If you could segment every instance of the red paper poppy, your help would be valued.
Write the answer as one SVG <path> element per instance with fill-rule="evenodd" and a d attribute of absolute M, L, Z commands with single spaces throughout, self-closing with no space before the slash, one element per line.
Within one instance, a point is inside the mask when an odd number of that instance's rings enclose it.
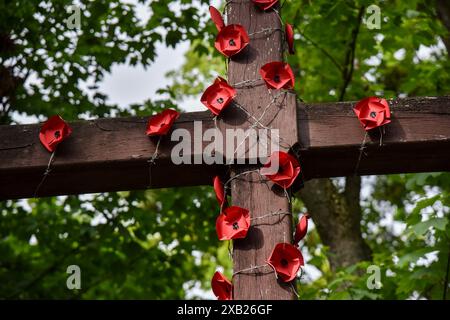
<path fill-rule="evenodd" d="M 215 7 L 211 6 L 209 8 L 211 18 L 215 24 L 219 32 L 225 25 L 221 14 Z"/>
<path fill-rule="evenodd" d="M 308 214 L 304 214 L 300 219 L 296 227 L 294 238 L 294 245 L 298 245 L 299 241 L 303 239 L 307 233 L 309 216 Z"/>
<path fill-rule="evenodd" d="M 39 138 L 44 147 L 50 152 L 54 152 L 58 144 L 65 140 L 72 132 L 72 128 L 58 115 L 54 115 L 47 120 L 42 126 L 39 134 Z"/>
<path fill-rule="evenodd" d="M 273 250 L 268 260 L 268 264 L 274 269 L 278 276 L 284 282 L 290 282 L 295 278 L 300 267 L 304 265 L 304 260 L 302 255 L 299 249 L 292 245 L 288 243 L 278 243 Z"/>
<path fill-rule="evenodd" d="M 148 119 L 146 134 L 149 136 L 157 136 L 166 135 L 172 126 L 175 121 L 179 116 L 179 113 L 176 111 L 171 109 L 167 109 L 154 115 Z"/>
<path fill-rule="evenodd" d="M 219 300 L 232 300 L 232 283 L 221 273 L 217 271 L 216 271 L 213 276 L 211 283 L 212 290 L 214 294 L 218 299 Z"/>
<path fill-rule="evenodd" d="M 213 180 L 213 184 L 216 197 L 221 207 L 222 207 L 226 200 L 226 194 L 225 196 L 224 186 L 222 182 L 221 181 L 219 176 L 215 176 Z"/>
<path fill-rule="evenodd" d="M 242 51 L 248 44 L 250 40 L 248 35 L 243 26 L 236 24 L 232 24 L 222 28 L 219 32 L 216 38 L 215 43 L 215 48 L 220 52 L 227 57 L 230 57 Z"/>
<path fill-rule="evenodd" d="M 287 23 L 285 25 L 285 29 L 286 39 L 288 46 L 288 50 L 290 54 L 294 54 L 294 33 L 292 25 L 291 25 Z"/>
<path fill-rule="evenodd" d="M 265 176 L 276 184 L 280 186 L 285 189 L 290 187 L 294 182 L 301 170 L 300 166 L 296 158 L 289 154 L 281 151 L 276 151 L 278 152 L 273 152 L 268 161 L 260 170 L 260 173 Z"/>
<path fill-rule="evenodd" d="M 288 63 L 281 62 L 275 61 L 266 64 L 260 68 L 260 73 L 268 88 L 279 89 L 293 89 L 294 85 L 295 78 L 292 70 Z"/>
<path fill-rule="evenodd" d="M 216 230 L 219 240 L 228 240 L 232 239 L 245 238 L 248 230 L 250 226 L 250 216 L 248 210 L 237 206 L 231 206 L 224 209 L 223 211 L 218 217 L 216 221 Z"/>
<path fill-rule="evenodd" d="M 228 84 L 226 80 L 220 77 L 218 77 L 211 86 L 206 89 L 201 98 L 201 102 L 216 115 L 218 115 L 228 106 L 231 101 L 236 95 L 236 90 Z"/>
<path fill-rule="evenodd" d="M 252 0 L 259 8 L 263 10 L 267 10 L 273 7 L 278 1 L 279 0 Z"/>
<path fill-rule="evenodd" d="M 370 130 L 377 127 L 384 125 L 391 122 L 390 117 L 390 110 L 389 105 L 386 99 L 375 97 L 368 97 L 358 102 L 353 109 L 359 120 L 363 126 L 366 131 Z"/>

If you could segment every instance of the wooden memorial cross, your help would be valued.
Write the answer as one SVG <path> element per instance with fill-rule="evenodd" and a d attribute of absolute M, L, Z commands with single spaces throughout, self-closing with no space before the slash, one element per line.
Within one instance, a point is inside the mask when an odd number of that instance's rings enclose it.
<path fill-rule="evenodd" d="M 156 142 L 144 135 L 146 118 L 133 117 L 71 122 L 74 134 L 59 146 L 51 172 L 39 190 L 39 196 L 48 196 L 141 189 L 145 189 L 149 183 L 148 159 L 155 152 Z M 265 125 L 278 130 L 280 137 L 290 145 L 297 144 L 300 154 L 304 179 L 353 175 L 365 133 L 352 110 L 353 102 L 314 104 L 298 103 L 293 93 L 284 92 L 259 121 Z M 356 173 L 362 175 L 450 170 L 450 96 L 399 99 L 391 102 L 392 121 L 386 128 L 381 147 L 378 137 L 368 136 L 365 150 Z M 0 126 L 0 200 L 33 197 L 35 189 L 41 180 L 49 160 L 49 153 L 41 146 L 38 136 L 40 124 L 28 125 Z M 230 60 L 227 80 L 232 84 L 259 79 L 259 67 L 268 62 L 282 60 L 283 36 L 279 19 L 274 11 L 260 12 L 249 2 L 235 1 L 227 5 L 228 23 L 240 23 L 252 34 L 250 44 L 242 54 Z M 290 242 L 292 235 L 292 218 L 286 214 L 256 221 L 245 239 L 234 241 L 234 272 L 263 264 L 277 242 Z M 209 165 L 205 163 L 175 165 L 171 158 L 171 150 L 177 143 L 166 137 L 161 141 L 158 158 L 151 171 L 151 188 L 203 185 L 211 185 L 213 176 L 219 174 L 224 175 L 230 167 L 225 164 Z M 231 187 L 233 204 L 249 209 L 252 217 L 279 211 L 290 212 L 290 206 L 286 196 L 252 181 L 259 178 L 256 173 L 233 180 Z M 182 114 L 172 129 L 185 128 L 193 139 L 188 157 L 201 160 L 203 148 L 211 142 L 194 140 L 199 122 L 203 131 L 217 126 L 222 130 L 229 128 L 249 128 L 255 121 L 236 106 L 231 106 L 215 122 L 210 111 Z M 291 299 L 295 297 L 290 287 L 277 281 L 274 273 L 260 272 L 238 273 L 233 279 L 235 299 Z M 264 84 L 248 86 L 237 86 L 238 95 L 235 100 L 257 119 L 273 98 Z M 253 169 L 247 165 L 233 165 L 231 175 Z M 257 33 L 266 28 L 270 31 Z"/>
<path fill-rule="evenodd" d="M 262 66 L 273 61 L 283 61 L 284 35 L 280 19 L 275 11 L 269 10 L 264 12 L 259 9 L 250 1 L 244 2 L 230 2 L 227 8 L 228 24 L 240 24 L 246 29 L 250 36 L 250 44 L 245 53 L 230 60 L 228 68 L 228 80 L 230 84 L 243 83 L 261 78 L 259 71 Z M 238 94 L 235 101 L 263 124 L 279 130 L 280 150 L 287 152 L 285 144 L 292 146 L 298 141 L 296 118 L 296 98 L 295 93 L 277 90 L 268 90 L 264 82 L 260 81 L 256 84 L 237 88 Z M 255 220 L 245 239 L 234 240 L 233 252 L 234 272 L 257 266 L 265 265 L 276 243 L 292 242 L 292 217 L 288 215 L 276 215 L 262 219 Z M 291 212 L 290 202 L 285 194 L 274 188 L 269 189 L 267 185 L 259 182 L 261 180 L 258 173 L 253 173 L 233 181 L 231 191 L 233 204 L 248 209 L 252 218 L 260 217 L 272 213 Z M 236 274 L 233 279 L 234 293 L 235 299 L 291 299 L 295 297 L 292 287 L 277 281 L 271 268 L 266 266 L 260 269 Z M 236 112 L 234 107 L 223 116 L 226 127 L 242 123 L 242 127 L 247 128 L 256 121 L 243 112 Z M 234 174 L 253 169 L 252 167 L 236 168 Z"/>

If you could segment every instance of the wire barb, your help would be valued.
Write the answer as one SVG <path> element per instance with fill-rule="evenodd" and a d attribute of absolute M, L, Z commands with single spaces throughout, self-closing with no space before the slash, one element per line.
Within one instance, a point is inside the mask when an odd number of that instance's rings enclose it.
<path fill-rule="evenodd" d="M 34 192 L 34 198 L 36 198 L 38 196 L 38 192 L 49 174 L 50 174 L 51 170 L 51 164 L 53 163 L 56 152 L 56 148 L 55 151 L 53 151 L 51 155 L 45 171 L 42 178 L 40 182 L 37 186 Z"/>
<path fill-rule="evenodd" d="M 266 264 L 254 266 L 252 266 L 248 268 L 243 269 L 233 272 L 233 276 L 232 277 L 236 276 L 235 275 L 254 270 L 263 268 L 267 266 L 270 266 L 270 263 L 266 263 Z"/>
<path fill-rule="evenodd" d="M 152 165 L 154 165 L 156 160 L 158 156 L 158 152 L 162 136 L 160 136 L 157 142 L 155 150 L 151 157 L 147 161 L 149 165 L 149 180 L 147 189 L 151 188 L 152 184 Z"/>
<path fill-rule="evenodd" d="M 360 152 L 359 153 L 358 159 L 355 168 L 354 173 L 355 177 L 358 173 L 359 166 L 362 158 L 362 154 L 363 154 L 366 147 L 365 145 L 368 134 L 366 130 L 363 140 L 359 149 Z"/>
<path fill-rule="evenodd" d="M 282 212 L 278 211 L 280 212 L 273 212 L 260 216 L 251 218 L 250 220 L 252 221 L 262 219 L 273 216 L 288 215 L 292 215 L 292 213 L 288 212 L 280 211 Z"/>

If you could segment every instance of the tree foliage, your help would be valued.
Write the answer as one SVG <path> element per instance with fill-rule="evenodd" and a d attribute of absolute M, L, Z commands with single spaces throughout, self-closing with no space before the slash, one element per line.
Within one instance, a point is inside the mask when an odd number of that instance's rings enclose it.
<path fill-rule="evenodd" d="M 65 21 L 70 15 L 67 11 L 70 1 L 42 1 L 37 4 L 32 1 L 0 1 L 0 123 L 11 123 L 15 113 L 42 118 L 57 113 L 68 119 L 135 114 L 148 115 L 189 96 L 198 96 L 217 73 L 225 74 L 224 60 L 211 48 L 215 30 L 204 14 L 207 1 L 138 1 L 150 8 L 151 16 L 145 23 L 138 19 L 135 5 L 114 0 L 86 1 L 81 4 L 81 29 L 68 30 Z M 190 289 L 198 285 L 207 290 L 214 270 L 220 264 L 229 275 L 231 268 L 227 243 L 219 243 L 215 234 L 214 223 L 218 208 L 210 187 L 197 187 L 34 199 L 0 202 L 0 298 L 158 298 L 197 297 Z M 450 58 L 441 41 L 450 34 L 438 18 L 434 1 L 375 1 L 381 10 L 381 29 L 370 30 L 359 20 L 367 18 L 366 9 L 373 1 L 287 1 L 283 3 L 282 17 L 294 25 L 297 35 L 296 54 L 287 58 L 297 76 L 296 91 L 304 101 L 356 100 L 362 97 L 376 94 L 388 97 L 415 95 L 444 95 L 450 92 Z M 302 246 L 308 257 L 306 264 L 316 271 L 304 274 L 298 286 L 301 299 L 389 299 L 422 298 L 439 299 L 443 297 L 449 258 L 450 236 L 449 210 L 450 176 L 447 172 L 372 177 L 365 180 L 364 188 L 371 190 L 363 194 L 361 229 L 373 253 L 372 259 L 331 273 L 328 248 L 323 245 L 316 229 L 312 228 Z M 191 42 L 184 67 L 168 74 L 174 84 L 160 90 L 169 96 L 167 100 L 149 101 L 123 109 L 109 103 L 106 96 L 96 85 L 114 64 L 149 65 L 155 60 L 157 42 L 174 47 L 183 40 Z M 78 264 L 83 272 L 81 290 L 67 290 L 67 265 Z M 370 290 L 367 286 L 369 264 L 380 267 L 382 288 Z M 304 210 L 304 204 L 298 198 L 294 204 L 295 213 Z"/>

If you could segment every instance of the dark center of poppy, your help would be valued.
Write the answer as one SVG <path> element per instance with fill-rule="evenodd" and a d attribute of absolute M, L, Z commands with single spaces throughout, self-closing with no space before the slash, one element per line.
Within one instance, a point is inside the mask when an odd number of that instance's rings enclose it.
<path fill-rule="evenodd" d="M 376 118 L 376 112 L 372 111 L 371 113 L 370 111 L 370 117 L 372 118 Z"/>
<path fill-rule="evenodd" d="M 286 267 L 288 265 L 288 261 L 284 258 L 282 258 L 280 262 L 283 267 Z"/>
<path fill-rule="evenodd" d="M 279 83 L 280 81 L 280 77 L 277 73 L 274 77 L 274 81 L 275 83 Z"/>
<path fill-rule="evenodd" d="M 230 47 L 231 46 L 235 46 L 236 44 L 234 40 L 235 39 L 230 39 L 229 42 Z"/>
<path fill-rule="evenodd" d="M 222 104 L 224 101 L 225 100 L 221 97 L 216 100 L 219 104 Z"/>
<path fill-rule="evenodd" d="M 239 229 L 239 226 L 237 222 L 234 222 L 232 228 L 233 226 L 234 231 L 235 230 Z"/>
<path fill-rule="evenodd" d="M 60 131 L 58 130 L 54 132 L 54 134 L 55 138 L 59 138 L 61 135 Z"/>

